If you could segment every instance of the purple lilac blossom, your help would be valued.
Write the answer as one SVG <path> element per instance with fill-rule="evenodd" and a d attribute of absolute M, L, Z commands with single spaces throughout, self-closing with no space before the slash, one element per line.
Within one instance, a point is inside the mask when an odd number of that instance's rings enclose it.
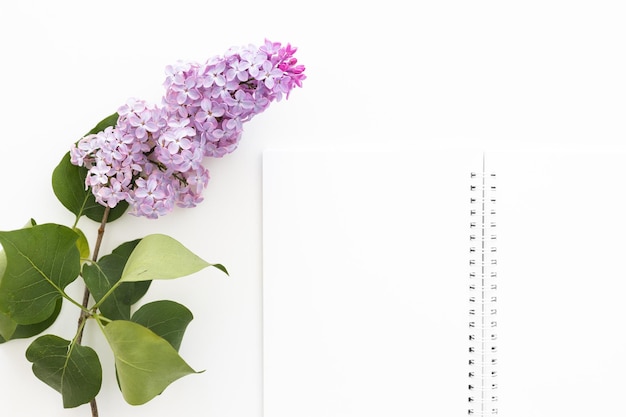
<path fill-rule="evenodd" d="M 249 46 L 231 48 L 222 56 L 215 56 L 202 63 L 180 61 L 165 68 L 165 91 L 160 105 L 153 105 L 133 97 L 118 109 L 119 118 L 116 125 L 81 139 L 70 151 L 71 164 L 88 168 L 85 186 L 90 187 L 98 203 L 113 208 L 121 201 L 128 201 L 133 215 L 154 218 L 167 214 L 175 207 L 194 207 L 203 200 L 202 192 L 209 182 L 209 172 L 203 165 L 204 157 L 221 157 L 234 151 L 237 147 L 243 131 L 243 124 L 265 110 L 272 102 L 287 98 L 293 88 L 302 86 L 305 67 L 297 64 L 294 46 L 267 41 L 261 47 Z"/>

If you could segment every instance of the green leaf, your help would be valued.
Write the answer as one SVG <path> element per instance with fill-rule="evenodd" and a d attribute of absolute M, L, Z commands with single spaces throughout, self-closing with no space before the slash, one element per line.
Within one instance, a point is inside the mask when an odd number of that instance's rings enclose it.
<path fill-rule="evenodd" d="M 90 189 L 85 187 L 85 181 L 88 170 L 84 167 L 79 167 L 71 163 L 69 151 L 63 157 L 53 172 L 52 179 L 52 184 L 53 190 L 57 198 L 67 209 L 78 217 L 85 215 L 92 220 L 97 222 L 101 222 L 105 211 L 105 207 L 96 202 L 94 197 Z M 122 200 L 116 207 L 110 210 L 107 220 L 107 222 L 111 222 L 119 218 L 128 209 L 128 203 Z"/>
<path fill-rule="evenodd" d="M 230 275 L 229 274 L 225 266 L 221 264 L 212 264 L 212 266 L 220 270 L 226 274 L 226 275 Z"/>
<path fill-rule="evenodd" d="M 186 375 L 196 373 L 179 355 L 170 343 L 147 328 L 139 324 L 129 321 L 120 320 L 111 322 L 104 327 L 103 331 L 113 351 L 119 383 L 124 399 L 131 405 L 139 405 L 144 404 L 163 392 L 172 382 Z"/>
<path fill-rule="evenodd" d="M 59 392 L 62 396 L 64 408 L 72 408 L 89 402 L 97 395 L 100 389 L 102 380 L 102 373 L 100 361 L 96 353 L 92 348 L 76 344 L 72 344 L 68 341 L 53 335 L 46 335 L 38 338 L 30 345 L 26 352 L 26 358 L 33 363 L 32 369 L 34 374 L 42 381 Z"/>
<path fill-rule="evenodd" d="M 147 236 L 142 239 L 130 256 L 123 271 L 121 281 L 128 282 L 159 279 L 164 280 L 177 278 L 189 275 L 209 266 L 216 266 L 208 263 L 190 251 L 180 243 L 171 237 L 161 234 L 153 234 Z"/>
<path fill-rule="evenodd" d="M 83 232 L 79 228 L 75 227 L 72 229 L 78 234 L 77 247 L 79 250 L 79 252 L 81 259 L 85 259 L 89 258 L 90 252 L 89 244 L 87 239 Z"/>
<path fill-rule="evenodd" d="M 19 324 L 30 324 L 41 323 L 52 316 L 56 307 L 57 300 L 61 298 L 63 289 L 77 278 L 80 270 L 80 258 L 76 244 L 77 234 L 65 226 L 54 224 L 43 224 L 24 229 L 0 233 L 0 243 L 4 247 L 7 263 L 5 272 L 0 283 L 0 311 Z"/>
<path fill-rule="evenodd" d="M 0 344 L 10 340 L 30 338 L 41 333 L 48 328 L 55 322 L 59 315 L 63 304 L 63 300 L 58 298 L 55 309 L 50 317 L 42 322 L 28 325 L 19 325 L 13 321 L 7 316 L 1 313 L 0 314 L 0 323 L 4 320 L 9 320 L 13 323 L 14 329 L 12 333 L 7 337 L 2 333 L 0 337 Z"/>
<path fill-rule="evenodd" d="M 3 343 L 11 339 L 17 327 L 17 323 L 9 317 L 3 313 L 0 313 L 0 343 Z"/>
<path fill-rule="evenodd" d="M 0 285 L 6 269 L 7 261 L 6 256 L 3 250 L 1 248 L 0 251 Z M 36 222 L 32 219 L 31 218 L 23 228 L 29 228 L 37 224 L 36 223 Z"/>
<path fill-rule="evenodd" d="M 6 256 L 3 251 L 0 250 L 0 284 L 2 280 L 2 278 L 6 269 L 7 259 L 6 261 Z"/>
<path fill-rule="evenodd" d="M 181 304 L 167 300 L 161 300 L 145 304 L 133 314 L 131 321 L 140 324 L 149 329 L 170 343 L 175 350 L 179 350 L 186 328 L 193 318 L 191 311 Z"/>
<path fill-rule="evenodd" d="M 124 267 L 131 253 L 140 240 L 135 240 L 124 243 L 112 251 L 112 253 L 101 258 L 96 265 L 85 264 L 83 267 L 83 277 L 87 286 L 97 302 L 103 298 L 120 279 Z M 99 308 L 103 315 L 111 320 L 129 320 L 131 307 L 135 303 L 146 293 L 152 281 L 140 281 L 138 282 L 127 282 L 120 285 L 100 304 Z"/>
<path fill-rule="evenodd" d="M 19 325 L 7 315 L 0 312 L 0 344 L 14 339 L 27 338 L 31 337 L 40 333 L 54 323 L 60 312 L 62 305 L 62 299 L 57 300 L 57 305 L 51 316 L 42 322 L 29 325 Z M 0 250 L 0 284 L 6 268 L 6 256 L 2 250 Z M 36 222 L 31 218 L 28 223 L 23 227 L 26 228 L 36 225 Z"/>
<path fill-rule="evenodd" d="M 0 344 L 10 339 L 16 329 L 17 325 L 13 320 L 4 313 L 0 312 Z M 5 252 L 0 250 L 0 289 L 1 287 L 2 279 L 4 275 L 6 267 L 7 262 Z"/>

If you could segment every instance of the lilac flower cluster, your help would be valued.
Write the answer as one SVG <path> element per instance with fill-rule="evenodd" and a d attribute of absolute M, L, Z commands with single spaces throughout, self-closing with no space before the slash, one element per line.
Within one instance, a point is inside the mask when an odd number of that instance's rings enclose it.
<path fill-rule="evenodd" d="M 266 40 L 262 47 L 249 46 L 229 49 L 224 56 L 216 56 L 201 64 L 193 62 L 180 62 L 166 68 L 165 93 L 160 106 L 151 105 L 142 100 L 132 99 L 118 109 L 119 116 L 116 125 L 81 139 L 70 151 L 71 164 L 87 167 L 86 187 L 90 187 L 98 203 L 113 208 L 121 201 L 127 201 L 131 207 L 131 214 L 153 218 L 166 214 L 176 206 L 193 207 L 202 201 L 202 192 L 209 180 L 209 172 L 202 164 L 205 157 L 221 157 L 235 150 L 243 131 L 243 123 L 265 110 L 271 103 L 288 97 L 291 90 L 301 86 L 305 78 L 304 66 L 298 65 L 294 54 L 297 48 Z"/>

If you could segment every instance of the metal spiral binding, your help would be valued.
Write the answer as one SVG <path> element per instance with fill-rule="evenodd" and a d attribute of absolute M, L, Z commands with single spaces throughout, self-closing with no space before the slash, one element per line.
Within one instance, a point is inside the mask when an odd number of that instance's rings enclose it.
<path fill-rule="evenodd" d="M 470 174 L 470 221 L 469 298 L 469 323 L 468 375 L 469 379 L 468 388 L 469 393 L 467 414 L 471 416 L 491 416 L 498 415 L 497 353 L 497 288 L 498 284 L 497 267 L 496 202 L 496 174 L 486 173 L 483 166 L 483 172 Z"/>

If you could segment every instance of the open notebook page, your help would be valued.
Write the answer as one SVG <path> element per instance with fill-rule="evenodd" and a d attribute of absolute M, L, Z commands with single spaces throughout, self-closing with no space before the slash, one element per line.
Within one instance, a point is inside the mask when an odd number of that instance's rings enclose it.
<path fill-rule="evenodd" d="M 276 152 L 264 154 L 263 216 L 264 220 L 264 381 L 265 417 L 378 416 L 442 416 L 463 415 L 466 408 L 467 292 L 465 279 L 468 254 L 468 172 L 482 165 L 482 154 L 451 153 L 429 154 L 398 152 Z"/>
<path fill-rule="evenodd" d="M 498 312 L 500 413 L 504 417 L 603 416 L 626 416 L 626 333 L 623 329 L 626 316 L 626 153 L 561 151 L 557 152 L 513 152 L 486 154 L 488 168 L 498 173 L 498 230 L 499 308 Z"/>
<path fill-rule="evenodd" d="M 264 373 L 265 417 L 302 416 L 441 416 L 468 415 L 468 398 L 476 393 L 468 392 L 468 321 L 469 221 L 469 174 L 483 168 L 483 152 L 401 151 L 376 153 L 363 151 L 268 151 L 264 156 Z M 626 207 L 621 186 L 626 174 L 620 154 L 562 152 L 488 153 L 484 154 L 485 171 L 497 173 L 497 354 L 495 402 L 474 409 L 474 415 L 553 416 L 624 415 L 626 408 L 620 400 L 624 387 L 626 339 L 619 329 L 626 312 L 623 257 Z"/>

